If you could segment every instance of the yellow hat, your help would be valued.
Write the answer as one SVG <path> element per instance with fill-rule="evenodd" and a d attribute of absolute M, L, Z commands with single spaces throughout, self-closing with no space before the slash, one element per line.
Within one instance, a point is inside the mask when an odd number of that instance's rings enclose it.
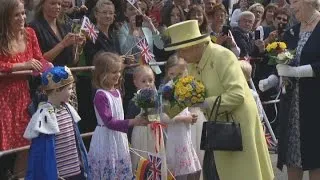
<path fill-rule="evenodd" d="M 65 86 L 74 82 L 74 79 L 72 74 L 69 68 L 65 66 L 64 67 L 58 66 L 57 66 L 48 70 L 42 74 L 41 79 L 42 86 L 44 90 L 48 90 L 57 89 L 61 87 Z"/>
<path fill-rule="evenodd" d="M 171 44 L 166 45 L 164 49 L 166 50 L 164 51 L 170 51 L 188 47 L 205 42 L 210 42 L 210 38 L 209 34 L 204 34 L 203 36 L 200 32 L 197 20 L 188 20 L 190 21 L 185 21 L 169 26 L 166 32 L 171 39 Z"/>

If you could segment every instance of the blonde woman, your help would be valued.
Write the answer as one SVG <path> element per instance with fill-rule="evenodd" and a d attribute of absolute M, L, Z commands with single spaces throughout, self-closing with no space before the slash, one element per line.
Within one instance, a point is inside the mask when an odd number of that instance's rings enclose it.
<path fill-rule="evenodd" d="M 262 20 L 262 17 L 264 13 L 264 9 L 263 5 L 259 3 L 256 3 L 254 4 L 248 8 L 248 11 L 252 12 L 254 14 L 255 18 L 255 19 L 252 29 L 253 32 L 257 30 L 258 31 L 260 31 L 260 40 L 263 40 L 265 36 L 266 37 L 267 37 L 265 31 L 264 33 L 264 29 L 261 24 Z"/>

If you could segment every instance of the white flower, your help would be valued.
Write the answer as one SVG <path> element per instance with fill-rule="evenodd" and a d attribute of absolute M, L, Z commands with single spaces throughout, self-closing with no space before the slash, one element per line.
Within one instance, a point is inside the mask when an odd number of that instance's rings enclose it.
<path fill-rule="evenodd" d="M 295 57 L 288 51 L 284 51 L 286 52 L 279 53 L 277 56 L 277 60 L 279 64 L 289 64 L 289 62 Z"/>
<path fill-rule="evenodd" d="M 285 53 L 279 53 L 277 56 L 278 60 L 280 61 L 284 61 L 286 57 Z"/>
<path fill-rule="evenodd" d="M 284 53 L 288 60 L 289 59 L 293 59 L 294 57 L 292 53 L 288 51 L 285 51 Z"/>

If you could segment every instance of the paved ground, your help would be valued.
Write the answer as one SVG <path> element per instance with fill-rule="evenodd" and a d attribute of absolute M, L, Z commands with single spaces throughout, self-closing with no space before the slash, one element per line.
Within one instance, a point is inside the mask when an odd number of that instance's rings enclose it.
<path fill-rule="evenodd" d="M 271 154 L 271 158 L 273 166 L 274 172 L 276 177 L 275 180 L 287 180 L 286 170 L 284 167 L 283 172 L 280 171 L 276 168 L 277 156 L 276 154 Z M 304 176 L 303 180 L 308 180 L 308 173 L 305 173 Z M 18 180 L 23 180 L 22 178 Z"/>
<path fill-rule="evenodd" d="M 277 169 L 276 167 L 277 159 L 277 155 L 275 154 L 271 154 L 271 156 L 274 172 L 276 177 L 275 180 L 287 180 L 286 169 L 284 168 L 282 172 Z M 303 180 L 308 180 L 308 173 L 305 173 L 304 176 Z"/>

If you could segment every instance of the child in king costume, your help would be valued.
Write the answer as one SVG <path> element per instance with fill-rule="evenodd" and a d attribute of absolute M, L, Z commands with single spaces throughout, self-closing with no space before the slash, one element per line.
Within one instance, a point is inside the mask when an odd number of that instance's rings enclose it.
<path fill-rule="evenodd" d="M 48 97 L 48 101 L 40 103 L 37 110 L 33 115 L 28 125 L 24 134 L 24 137 L 32 141 L 29 152 L 28 167 L 25 179 L 28 180 L 56 180 L 59 178 L 63 178 L 67 180 L 77 179 L 78 180 L 87 179 L 87 153 L 78 129 L 77 124 L 80 120 L 80 118 L 77 112 L 71 105 L 67 103 L 70 97 L 72 89 L 72 85 L 74 79 L 70 71 L 67 67 L 54 67 L 42 74 L 41 83 Z"/>

